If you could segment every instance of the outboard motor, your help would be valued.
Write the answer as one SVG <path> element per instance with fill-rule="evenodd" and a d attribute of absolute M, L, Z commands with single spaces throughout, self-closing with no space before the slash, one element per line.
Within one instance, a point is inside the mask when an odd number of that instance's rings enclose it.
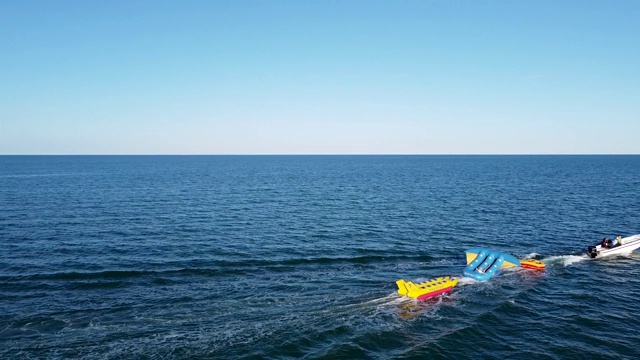
<path fill-rule="evenodd" d="M 592 258 L 596 258 L 597 254 L 598 256 L 597 246 L 588 246 L 587 251 L 587 252 L 591 259 Z"/>

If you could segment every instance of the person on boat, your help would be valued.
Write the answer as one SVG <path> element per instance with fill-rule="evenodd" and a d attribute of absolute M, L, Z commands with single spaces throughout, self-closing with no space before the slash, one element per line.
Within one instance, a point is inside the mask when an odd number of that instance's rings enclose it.
<path fill-rule="evenodd" d="M 616 239 L 618 244 L 621 245 L 622 245 L 622 237 L 621 235 L 617 235 L 617 238 Z"/>
<path fill-rule="evenodd" d="M 609 248 L 611 243 L 611 239 L 610 241 L 606 236 L 605 239 L 604 237 L 601 243 L 601 246 L 604 248 Z"/>
<path fill-rule="evenodd" d="M 610 248 L 612 248 L 619 245 L 619 242 L 617 238 L 616 239 L 610 240 Z"/>

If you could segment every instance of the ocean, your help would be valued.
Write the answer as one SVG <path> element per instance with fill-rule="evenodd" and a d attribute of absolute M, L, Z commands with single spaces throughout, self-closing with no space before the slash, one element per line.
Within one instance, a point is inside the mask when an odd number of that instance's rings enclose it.
<path fill-rule="evenodd" d="M 640 156 L 413 156 L 0 156 L 0 359 L 64 358 L 91 359 L 419 359 L 636 359 L 640 356 L 640 253 L 593 260 L 585 257 L 585 248 L 608 236 L 640 234 Z M 437 276 L 462 276 L 466 248 L 483 247 L 545 262 L 545 272 L 518 269 L 506 271 L 485 283 L 462 278 L 453 292 L 423 303 L 397 295 L 395 280 L 423 281 Z"/>

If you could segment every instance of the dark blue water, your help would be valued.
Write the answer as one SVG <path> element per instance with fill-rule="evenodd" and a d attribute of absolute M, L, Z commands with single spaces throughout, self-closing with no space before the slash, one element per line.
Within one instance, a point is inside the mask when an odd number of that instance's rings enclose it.
<path fill-rule="evenodd" d="M 640 234 L 640 156 L 91 156 L 2 156 L 0 162 L 0 358 L 293 358 L 464 359 L 534 357 L 538 359 L 619 358 L 640 358 L 640 254 L 593 260 L 581 256 L 584 248 L 606 236 Z M 521 257 L 535 257 L 547 263 L 547 272 L 508 271 L 484 284 L 463 280 L 453 292 L 437 300 L 420 303 L 396 295 L 395 279 L 418 281 L 441 275 L 461 275 L 465 248 L 488 247 Z"/>

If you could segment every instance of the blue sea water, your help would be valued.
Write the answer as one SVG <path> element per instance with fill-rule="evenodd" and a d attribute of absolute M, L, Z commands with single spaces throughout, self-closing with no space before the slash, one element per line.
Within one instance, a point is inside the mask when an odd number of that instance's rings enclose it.
<path fill-rule="evenodd" d="M 58 358 L 113 359 L 127 358 L 296 359 L 484 359 L 528 357 L 539 359 L 640 358 L 640 254 L 593 260 L 584 257 L 584 248 L 606 236 L 640 234 L 640 156 L 0 156 L 0 358 Z M 460 276 L 465 265 L 464 249 L 483 246 L 517 256 L 539 258 L 548 265 L 546 271 L 512 270 L 481 284 L 463 278 L 454 291 L 435 300 L 419 302 L 396 295 L 396 279 L 419 281 L 442 275 Z"/>

